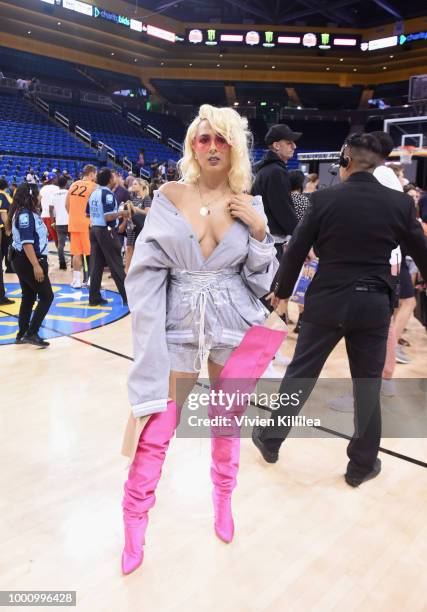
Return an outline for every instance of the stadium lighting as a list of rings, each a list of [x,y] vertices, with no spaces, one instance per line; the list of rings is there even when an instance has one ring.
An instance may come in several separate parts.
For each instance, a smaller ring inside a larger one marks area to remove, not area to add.
[[[243,35],[241,34],[221,34],[220,37],[220,41],[223,42],[243,42]]]
[[[393,46],[396,46],[398,43],[398,38],[395,34],[395,36],[372,40],[368,42],[368,47],[369,51],[381,49]]]
[[[301,37],[299,36],[278,36],[277,42],[281,44],[299,44],[301,41]]]
[[[131,19],[130,22],[130,29],[131,29],[135,31],[142,32],[143,30],[143,24],[141,21],[133,19]]]
[[[93,17],[93,6],[79,0],[63,0],[63,8],[76,12],[87,15]]]
[[[148,35],[170,42],[175,42],[176,38],[175,33],[154,26],[148,25],[143,27]]]
[[[334,45],[339,46],[355,46],[357,45],[357,41],[356,39],[344,38],[334,38],[333,43]]]

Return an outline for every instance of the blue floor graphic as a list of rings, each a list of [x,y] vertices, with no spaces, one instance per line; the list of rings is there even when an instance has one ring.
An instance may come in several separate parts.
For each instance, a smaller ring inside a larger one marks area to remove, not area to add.
[[[88,289],[72,289],[69,285],[59,284],[53,284],[54,300],[40,330],[40,336],[47,339],[73,334],[101,327],[118,320],[130,312],[127,307],[123,306],[121,296],[114,291],[104,290],[100,293],[109,303],[103,306],[89,306],[88,299]],[[0,345],[10,344],[14,343],[18,327],[18,316],[21,300],[21,291],[19,283],[5,283],[7,298],[14,300],[14,304],[0,306]]]

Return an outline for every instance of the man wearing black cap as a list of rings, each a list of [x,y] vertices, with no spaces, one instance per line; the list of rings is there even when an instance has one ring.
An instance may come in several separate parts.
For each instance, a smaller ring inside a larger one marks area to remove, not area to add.
[[[266,134],[265,142],[269,149],[265,157],[256,167],[256,176],[252,190],[252,195],[262,195],[264,208],[268,221],[270,231],[275,241],[279,259],[283,251],[283,246],[290,237],[298,222],[292,202],[290,183],[286,163],[293,157],[296,146],[295,142],[301,137],[301,133],[292,131],[288,125],[278,124],[271,127]]]
[[[253,440],[266,462],[277,462],[279,449],[291,429],[292,417],[297,415],[308,398],[330,353],[341,339],[345,338],[353,385],[356,431],[347,448],[349,460],[344,480],[354,488],[379,474],[382,462],[377,458],[381,437],[381,416],[379,395],[391,314],[393,309],[395,284],[391,275],[389,259],[391,250],[404,241],[423,277],[427,277],[427,241],[416,218],[413,202],[408,196],[381,185],[373,175],[382,153],[380,142],[370,134],[355,134],[346,141],[340,154],[340,184],[312,194],[311,206],[295,231],[282,259],[274,289],[273,305],[279,308],[281,300],[289,298],[309,250],[314,243],[319,257],[318,270],[306,294],[303,319],[293,359],[288,368],[279,390],[282,403],[273,416],[273,426],[253,430]],[[294,395],[298,398],[297,406],[286,401]]]

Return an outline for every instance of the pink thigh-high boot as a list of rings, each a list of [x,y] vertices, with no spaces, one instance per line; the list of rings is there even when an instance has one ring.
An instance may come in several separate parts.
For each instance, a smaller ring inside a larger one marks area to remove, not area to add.
[[[234,419],[244,413],[246,406],[236,393],[251,393],[255,387],[258,380],[270,363],[288,333],[259,326],[253,326],[245,335],[240,345],[233,352],[222,369],[219,379],[212,384],[211,391],[221,392],[235,398],[230,409],[209,405],[209,418],[220,416],[231,421],[229,426],[211,427],[211,449],[212,453],[211,478],[214,486],[212,494],[215,518],[215,531],[218,537],[225,542],[229,542],[233,539],[234,531],[234,523],[232,515],[231,500],[233,489],[236,487],[240,453],[240,429]]]
[[[143,547],[148,520],[148,512],[155,502],[155,490],[161,475],[162,468],[169,443],[174,434],[177,422],[177,406],[171,399],[167,404],[167,411],[153,414],[148,421],[141,433],[135,456],[130,468],[128,478],[124,486],[123,511],[125,538],[125,545],[122,556],[122,570],[124,574],[128,574],[135,570],[143,562]]]
[[[211,466],[211,478],[214,486],[212,496],[214,509],[215,521],[214,525],[217,536],[225,542],[231,542],[234,534],[234,523],[232,515],[231,500],[232,493],[237,483],[237,475],[239,467],[240,449],[240,437],[211,437],[211,444],[212,459]]]

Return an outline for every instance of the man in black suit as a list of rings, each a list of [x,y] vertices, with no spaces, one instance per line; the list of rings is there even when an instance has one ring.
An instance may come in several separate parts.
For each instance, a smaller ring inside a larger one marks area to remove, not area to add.
[[[279,260],[283,252],[283,246],[294,230],[298,221],[291,197],[291,188],[286,163],[293,157],[296,146],[295,142],[301,137],[302,133],[292,131],[290,127],[284,124],[276,124],[269,129],[265,138],[265,142],[269,149],[265,157],[255,167],[256,175],[252,190],[252,195],[261,195],[263,199],[264,210],[268,220],[269,229],[274,239]]]
[[[293,359],[281,384],[280,394],[301,393],[298,408],[282,405],[274,415],[274,426],[254,429],[252,439],[266,461],[273,463],[277,460],[280,446],[290,431],[290,427],[282,425],[278,417],[289,417],[299,412],[310,394],[328,356],[339,341],[344,337],[352,375],[355,407],[355,433],[347,448],[349,461],[345,478],[348,485],[357,486],[378,474],[382,466],[377,456],[381,437],[380,390],[390,318],[393,306],[394,283],[390,273],[389,254],[399,243],[405,243],[407,252],[412,256],[423,277],[427,279],[427,241],[416,218],[412,200],[408,196],[381,185],[372,175],[381,155],[381,147],[376,138],[368,134],[357,134],[350,137],[343,147],[340,159],[341,184],[313,193],[310,208],[296,229],[283,258],[273,288],[275,306],[280,306],[280,301],[290,297],[307,254],[313,244],[319,257],[319,268],[306,294],[303,319]]]

